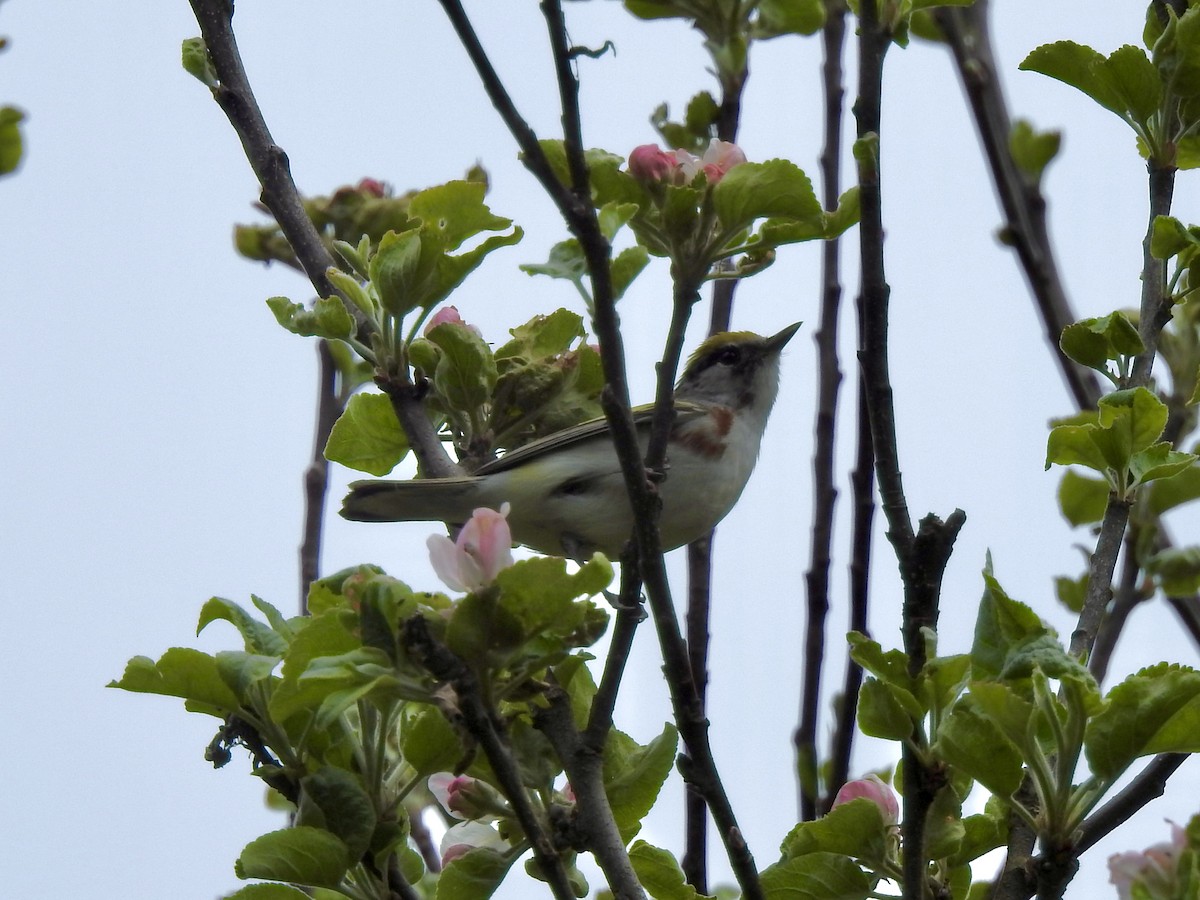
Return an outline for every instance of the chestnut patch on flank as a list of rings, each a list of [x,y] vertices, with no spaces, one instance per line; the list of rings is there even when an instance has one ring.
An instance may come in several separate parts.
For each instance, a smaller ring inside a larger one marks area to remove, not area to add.
[[[693,452],[710,459],[719,459],[725,451],[725,438],[732,427],[735,413],[731,408],[723,406],[712,406],[706,416],[696,419],[676,428],[672,438]]]

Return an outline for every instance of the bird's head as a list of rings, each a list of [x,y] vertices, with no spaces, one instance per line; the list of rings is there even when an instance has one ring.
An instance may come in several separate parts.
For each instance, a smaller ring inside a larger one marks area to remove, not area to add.
[[[691,356],[676,387],[676,399],[726,406],[740,413],[752,412],[760,416],[764,422],[776,398],[778,388],[781,350],[801,326],[797,322],[766,338],[751,332],[725,332],[714,335],[703,342]]]

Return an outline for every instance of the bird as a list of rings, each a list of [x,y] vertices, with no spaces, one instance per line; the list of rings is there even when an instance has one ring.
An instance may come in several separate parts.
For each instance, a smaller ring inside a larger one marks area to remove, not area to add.
[[[509,506],[508,523],[514,542],[548,555],[586,558],[596,551],[615,559],[633,533],[633,513],[606,419],[599,418],[559,431],[503,454],[470,475],[410,480],[366,480],[353,482],[340,510],[343,517],[357,522],[438,521],[454,526],[469,521],[475,508]],[[690,357],[674,390],[675,416],[668,442],[666,478],[657,486],[662,505],[659,526],[664,553],[705,536],[728,514],[742,493],[755,466],[767,421],[778,394],[781,351],[801,325],[796,323],[767,338],[748,331],[718,333],[705,340]],[[634,420],[643,453],[648,445],[653,404],[634,408]]]

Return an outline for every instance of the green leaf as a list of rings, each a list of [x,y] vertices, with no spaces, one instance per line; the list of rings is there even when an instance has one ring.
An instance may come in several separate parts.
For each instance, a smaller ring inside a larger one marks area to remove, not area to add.
[[[833,808],[822,818],[813,821],[799,823],[784,839],[780,847],[783,860],[788,860],[815,852],[830,852],[860,859],[876,870],[883,868],[887,850],[887,826],[878,805],[868,798],[860,797]]]
[[[1058,153],[1061,145],[1061,131],[1037,132],[1028,121],[1019,119],[1015,122],[1010,131],[1008,143],[1010,152],[1014,162],[1021,171],[1035,182],[1039,181],[1045,169]]]
[[[860,689],[858,714],[860,730],[866,735],[886,740],[904,740],[910,738],[914,732],[915,722],[922,712],[918,703],[911,693],[894,685],[882,682],[874,678],[867,678]]]
[[[512,220],[494,215],[483,201],[487,188],[484,182],[459,180],[450,182],[423,190],[412,197],[409,209],[411,215],[421,219],[424,228],[437,234],[440,244],[447,250],[455,250],[467,239],[485,231],[503,231],[512,225]]]
[[[357,617],[347,608],[332,608],[323,612],[315,613],[307,626],[296,635],[287,649],[281,672],[285,681],[295,681],[313,659],[325,656],[338,656],[360,648],[362,644],[360,636],[356,633]]]
[[[1169,597],[1187,597],[1200,591],[1200,547],[1193,546],[1185,548],[1173,548],[1160,551],[1148,558],[1145,562],[1146,571],[1154,577],[1161,590]]]
[[[757,7],[758,14],[753,26],[755,36],[764,39],[789,34],[813,35],[825,24],[826,12],[824,3],[819,0],[761,0]]]
[[[1142,352],[1145,348],[1136,328],[1124,313],[1118,311],[1103,317],[1085,319],[1066,327],[1060,338],[1060,348],[1072,359],[1081,364],[1105,372],[1107,362],[1123,356],[1132,356]]]
[[[964,832],[962,842],[959,847],[948,859],[948,864],[952,866],[964,865],[992,850],[1005,845],[1008,839],[1008,819],[1006,815],[994,815],[985,813],[965,817],[961,820]]]
[[[1132,476],[1132,484],[1137,485],[1153,481],[1173,478],[1191,467],[1196,460],[1196,455],[1173,450],[1168,442],[1160,442],[1134,454],[1130,461],[1130,472]]]
[[[948,784],[938,790],[928,811],[925,834],[925,854],[932,859],[945,859],[958,853],[965,839],[965,829],[962,819],[962,804],[952,785]]]
[[[1175,217],[1158,214],[1153,221],[1151,233],[1151,254],[1155,259],[1166,260],[1188,248],[1200,244],[1200,240]]]
[[[386,475],[402,460],[409,450],[408,443],[388,397],[380,393],[359,393],[352,396],[331,431],[324,450],[325,457],[330,461],[339,463],[353,469],[378,476]]]
[[[24,113],[14,107],[6,105],[0,107],[0,175],[11,173],[17,168],[23,153],[23,142],[19,124],[24,120]]]
[[[863,900],[872,894],[872,880],[851,858],[839,854],[819,852],[804,855],[772,865],[761,872],[761,883],[766,900]]]
[[[803,222],[823,222],[823,211],[806,174],[794,164],[786,160],[776,159],[761,163],[747,162],[732,168],[712,190],[713,207],[724,229],[733,232],[749,227],[756,218],[778,218]]]
[[[1073,579],[1066,576],[1055,576],[1055,589],[1057,598],[1071,611],[1077,613],[1081,611],[1085,601],[1088,576],[1086,572],[1082,575]]]
[[[678,732],[668,723],[660,735],[644,746],[639,745],[629,737],[613,728],[604,746],[603,775],[605,790],[614,819],[625,843],[631,840],[640,829],[642,820],[652,807],[666,779],[672,771],[678,742]]]
[[[216,654],[217,669],[222,678],[236,694],[243,705],[250,706],[249,700],[251,688],[263,681],[269,679],[281,660],[278,656],[268,656],[238,651],[223,651]]]
[[[469,328],[450,323],[443,323],[432,329],[426,337],[442,350],[436,368],[432,374],[435,389],[455,410],[470,411],[480,408],[489,398],[497,380],[496,362],[489,347],[478,334]]]
[[[610,268],[613,299],[620,300],[632,282],[649,263],[649,254],[645,247],[637,245],[624,249],[612,259]]]
[[[334,835],[344,843],[350,859],[356,860],[362,857],[370,845],[376,826],[376,814],[372,800],[354,775],[344,769],[333,766],[324,766],[301,779],[302,799],[297,818],[297,825],[318,827]]]
[[[700,895],[693,886],[687,883],[684,874],[674,856],[666,851],[638,839],[629,849],[629,858],[639,882],[653,900],[693,900],[706,895]]]
[[[223,717],[239,708],[238,697],[220,676],[215,658],[198,650],[187,648],[171,648],[164,653],[157,663],[141,655],[130,660],[121,679],[110,682],[108,686],[134,692],[158,694],[182,698],[197,706],[192,710]]]
[[[1109,78],[1122,98],[1125,108],[1135,121],[1144,124],[1149,122],[1161,105],[1163,98],[1163,85],[1158,72],[1144,51],[1138,46],[1124,45],[1110,54],[1105,63],[1105,69]]]
[[[908,657],[902,650],[894,649],[885,652],[879,643],[858,632],[850,632],[847,637],[852,658],[867,671],[882,681],[903,688],[911,693],[916,687],[908,672]]]
[[[452,860],[444,869],[438,879],[435,897],[439,900],[487,900],[500,885],[512,864],[518,858],[515,854],[510,857],[488,848],[476,848]]]
[[[537,264],[520,264],[519,269],[531,275],[543,275],[568,281],[582,288],[584,280],[588,273],[587,262],[578,239],[571,238],[553,245],[546,263]]]
[[[512,339],[496,350],[494,355],[498,361],[516,358],[526,361],[532,361],[555,357],[565,352],[577,340],[586,335],[582,316],[562,307],[547,315],[537,315],[525,323],[511,330]]]
[[[1064,473],[1059,485],[1057,497],[1063,516],[1071,525],[1076,527],[1101,521],[1107,506],[1110,490],[1109,483],[1105,480],[1082,475],[1069,468]]]
[[[318,828],[298,826],[263,835],[248,843],[235,863],[235,872],[240,879],[260,878],[321,887],[336,888],[346,873],[350,860],[346,845],[333,834]]]
[[[339,297],[320,298],[315,301],[312,311],[301,304],[294,303],[287,298],[278,296],[267,299],[267,303],[279,324],[290,332],[303,336],[315,336],[333,340],[346,340],[354,334],[354,320]]]
[[[1008,596],[991,573],[990,557],[983,574],[985,588],[977,617],[971,656],[974,678],[979,679],[998,677],[1007,663],[1010,652],[1028,639],[1050,633],[1036,613],[1026,605]]]
[[[404,724],[401,734],[401,754],[418,775],[425,776],[444,771],[451,771],[465,757],[465,751],[456,731],[439,710],[433,707],[425,707]]]
[[[200,36],[182,40],[181,53],[181,60],[182,66],[186,72],[194,77],[207,87],[214,90],[219,86],[220,82],[204,41]]]
[[[935,754],[1001,797],[1010,797],[1019,787],[1023,778],[1023,762],[1017,747],[1003,734],[994,719],[979,708],[972,695],[957,704],[943,720],[938,730],[934,747]]]
[[[432,240],[424,242],[419,228],[400,232],[388,231],[382,238],[369,264],[370,280],[375,287],[385,308],[394,316],[401,319],[414,308],[433,304],[424,302],[433,292],[434,269],[439,251]]]
[[[203,605],[196,631],[198,636],[212,621],[225,620],[234,625],[242,636],[247,651],[272,656],[281,656],[287,651],[287,641],[267,625],[256,619],[235,602],[214,596]]]
[[[1200,672],[1183,666],[1160,663],[1128,677],[1108,694],[1105,708],[1088,722],[1085,738],[1085,752],[1091,771],[1100,778],[1115,779],[1137,758],[1164,752],[1200,753]]]
[[[1038,72],[1063,82],[1083,92],[1104,107],[1124,118],[1127,112],[1128,102],[1108,71],[1106,59],[1098,52],[1090,47],[1069,41],[1060,41],[1055,43],[1041,46],[1032,51],[1019,66],[1021,70]]]

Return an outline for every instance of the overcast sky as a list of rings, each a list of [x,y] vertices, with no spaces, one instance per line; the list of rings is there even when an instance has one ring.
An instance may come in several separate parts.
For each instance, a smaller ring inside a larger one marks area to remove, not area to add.
[[[279,293],[304,301],[310,290],[293,272],[241,262],[231,250],[231,225],[255,220],[256,185],[233,132],[205,89],[179,68],[179,42],[199,32],[184,0],[116,4],[13,0],[0,6],[0,30],[12,43],[0,59],[0,100],[26,109],[27,160],[16,176],[0,180],[0,278],[7,338],[0,375],[2,543],[0,771],[5,772],[4,892],[16,897],[210,900],[239,886],[231,865],[246,841],[283,823],[266,809],[243,756],[217,773],[201,757],[216,724],[171,700],[104,690],[131,656],[191,643],[199,607],[212,594],[247,603],[251,593],[295,609],[303,472],[310,452],[316,350],[276,325],[263,300]],[[993,237],[1000,220],[946,51],[920,42],[887,58],[883,150],[895,385],[905,483],[913,516],[964,508],[969,516],[945,578],[942,651],[967,650],[988,549],[1002,584],[1068,635],[1073,619],[1054,602],[1051,577],[1080,572],[1086,532],[1072,533],[1056,512],[1057,472],[1043,472],[1046,420],[1072,410],[1011,255]],[[234,24],[262,107],[303,191],[318,194],[371,175],[405,190],[455,179],[478,160],[492,173],[491,208],[527,229],[522,244],[495,253],[453,299],[493,343],[536,312],[581,305],[571,286],[519,273],[519,263],[540,261],[565,232],[492,111],[434,2],[242,0]],[[764,333],[805,320],[784,361],[784,383],[754,480],[719,532],[711,690],[713,746],[753,851],[765,867],[794,820],[791,739],[798,708],[804,572],[807,565],[819,248],[784,248],[775,267],[741,286],[734,323]],[[1067,132],[1046,184],[1067,287],[1080,317],[1137,305],[1145,175],[1127,127],[1062,85],[1015,68],[1032,47],[1067,37],[1108,51],[1141,38],[1140,4],[996,0],[995,33],[1013,113]],[[694,92],[713,87],[698,35],[675,23],[637,23],[612,1],[567,4],[573,40],[593,47],[613,39],[617,54],[580,62],[587,142],[621,154],[655,138],[646,117],[663,100],[679,111]],[[785,156],[817,176],[820,41],[783,39],[754,46],[741,142],[751,160]],[[517,102],[540,136],[556,135],[557,102],[536,3],[467,4]],[[437,586],[423,551],[428,525],[371,526],[329,520],[324,571],[371,560],[422,589]],[[621,301],[635,400],[647,400],[670,305],[665,263],[657,260]],[[1068,897],[1094,897],[1109,853],[1166,839],[1165,816],[1184,823],[1200,797],[1200,766],[1189,761],[1135,825],[1091,851]],[[646,741],[670,715],[650,627],[645,628],[617,715],[622,729]],[[1158,601],[1138,610],[1112,664],[1114,675],[1162,658],[1197,664],[1171,613]],[[886,646],[899,644],[895,559],[881,536],[875,549],[873,632]],[[680,851],[677,777],[642,836]],[[832,631],[844,631],[848,490],[839,503]],[[1175,196],[1178,216],[1197,221],[1195,175],[1183,173]],[[890,763],[892,746],[861,740],[855,772]],[[235,634],[218,622],[198,640],[209,651],[235,646]],[[852,237],[846,251],[847,303],[856,286]],[[1196,520],[1176,522],[1179,541],[1196,541]],[[335,471],[332,504],[353,475]],[[853,375],[848,314],[843,368]],[[839,444],[845,471],[852,441]],[[702,337],[704,309],[689,344]]]

